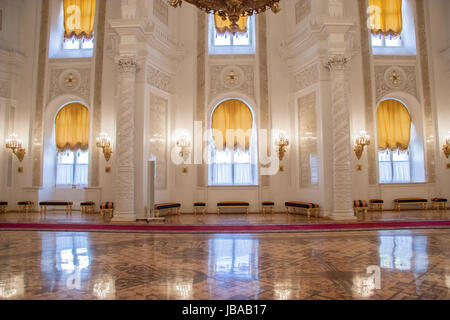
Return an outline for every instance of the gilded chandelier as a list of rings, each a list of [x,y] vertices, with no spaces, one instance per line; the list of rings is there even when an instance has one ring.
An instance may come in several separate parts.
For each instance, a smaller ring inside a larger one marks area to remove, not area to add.
[[[264,12],[268,7],[275,13],[280,12],[279,3],[280,0],[184,0],[187,2],[192,4],[208,13],[217,13],[224,20],[229,19],[231,23],[230,28],[233,33],[239,30],[238,22],[240,17],[246,15],[250,16],[254,13],[258,14]],[[183,0],[169,0],[169,5],[176,8],[182,4]]]

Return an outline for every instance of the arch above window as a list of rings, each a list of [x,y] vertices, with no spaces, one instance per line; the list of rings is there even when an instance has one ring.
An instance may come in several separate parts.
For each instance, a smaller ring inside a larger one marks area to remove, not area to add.
[[[64,152],[68,150],[75,151],[79,150],[86,151],[89,145],[89,112],[86,107],[79,103],[72,103],[63,107],[58,113],[55,120],[55,138],[56,146],[59,152]]]
[[[406,107],[402,103],[397,100],[390,99],[381,102],[377,110],[377,120],[378,142],[378,148],[381,150],[389,149],[394,150],[398,149],[403,150],[407,150],[410,142],[411,132],[411,117]]]

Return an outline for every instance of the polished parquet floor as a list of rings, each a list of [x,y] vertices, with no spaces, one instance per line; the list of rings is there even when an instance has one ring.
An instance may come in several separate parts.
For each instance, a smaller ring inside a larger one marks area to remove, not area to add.
[[[450,229],[422,229],[418,230],[399,230],[278,234],[166,234],[25,231],[0,231],[0,299],[37,299],[41,300],[72,299],[286,299],[450,299]],[[379,269],[379,289],[375,280]]]

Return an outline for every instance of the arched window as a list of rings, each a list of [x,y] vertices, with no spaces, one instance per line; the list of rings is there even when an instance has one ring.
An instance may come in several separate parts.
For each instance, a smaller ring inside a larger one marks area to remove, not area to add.
[[[64,34],[64,49],[92,49],[93,47],[95,15],[96,0],[63,0]]]
[[[379,174],[380,183],[399,183],[424,182],[424,172],[423,147],[417,136],[415,128],[408,110],[402,103],[396,100],[391,99],[381,102],[377,110],[377,119]]]
[[[211,116],[211,130],[209,144],[209,185],[258,185],[257,160],[257,148],[255,120],[249,107],[242,101],[235,99],[231,99],[223,102],[216,107]]]
[[[56,181],[56,185],[63,186],[88,185],[88,162],[89,156],[88,152],[89,142],[89,113],[86,107],[78,103],[72,103],[63,107],[58,113],[55,120],[55,142],[57,150]]]
[[[231,29],[231,23],[229,19],[223,20],[219,15],[209,14],[209,54],[255,54],[255,27],[254,16],[249,16],[241,17],[237,24],[238,26],[237,30],[233,33]]]

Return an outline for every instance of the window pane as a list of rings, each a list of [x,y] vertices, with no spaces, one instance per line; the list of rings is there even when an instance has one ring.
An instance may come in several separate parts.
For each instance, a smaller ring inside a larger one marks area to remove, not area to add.
[[[73,165],[63,164],[57,164],[57,168],[56,183],[58,185],[72,185],[73,179]]]
[[[87,151],[83,152],[81,151],[77,153],[77,164],[88,164],[89,160],[89,152]]]
[[[402,41],[401,36],[396,37],[392,37],[389,36],[385,37],[385,46],[388,47],[401,47],[402,45]]]
[[[80,40],[76,39],[77,38],[73,38],[71,39],[64,39],[64,41],[63,48],[66,49],[71,50],[75,50],[80,48]]]
[[[215,32],[214,45],[219,46],[230,46],[231,44],[231,38],[229,34],[220,35],[216,33]]]
[[[383,46],[383,36],[376,35],[372,35],[372,46],[377,47]]]
[[[386,151],[380,151],[378,152],[379,164],[379,175],[380,183],[388,183],[392,182],[392,168],[391,155],[389,150],[384,150]]]
[[[249,39],[248,32],[244,34],[240,34],[236,33],[233,37],[233,45],[240,46],[248,46],[249,44]]]
[[[71,151],[67,151],[63,153],[58,153],[58,164],[73,164],[74,162],[74,153]]]
[[[76,185],[88,185],[88,165],[86,164],[77,164],[75,168],[75,172],[74,183]]]
[[[93,49],[94,43],[94,38],[88,40],[84,39],[82,40],[81,44],[81,48],[84,49]]]

